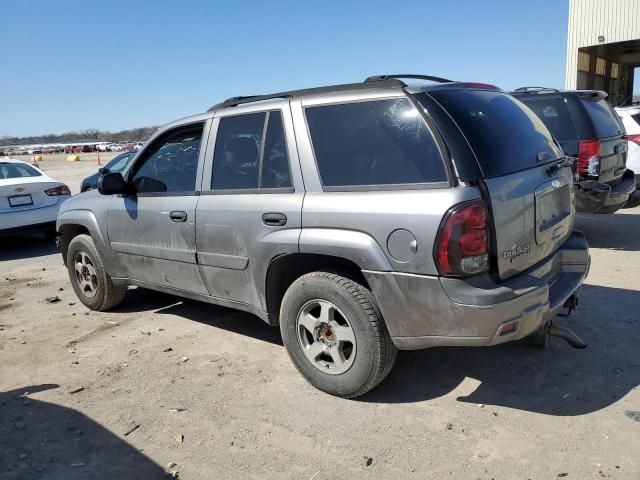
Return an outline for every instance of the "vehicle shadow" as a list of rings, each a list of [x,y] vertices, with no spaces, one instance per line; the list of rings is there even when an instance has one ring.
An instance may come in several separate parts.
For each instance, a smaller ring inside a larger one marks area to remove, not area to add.
[[[45,478],[70,480],[107,478],[128,479],[154,479],[169,478],[168,474],[158,465],[131,446],[126,441],[79,412],[72,409],[35,399],[27,395],[60,387],[53,383],[22,388],[0,393],[0,476],[4,479],[22,479]]]
[[[18,236],[14,236],[0,237],[0,261],[5,261],[32,258],[50,255],[59,252],[57,247],[54,241],[46,238],[43,234],[35,233],[30,234],[25,234]]]
[[[617,250],[636,251],[640,251],[640,216],[636,214],[622,213],[626,210],[622,210],[614,214],[606,215],[591,215],[581,214],[576,216],[575,228],[584,232],[590,247],[597,248],[604,248]],[[637,209],[627,210],[634,211]]]
[[[584,350],[573,349],[563,340],[553,337],[548,348],[542,349],[529,345],[526,339],[494,347],[482,348],[445,348],[400,352],[396,366],[388,378],[376,389],[361,399],[369,402],[392,403],[406,403],[426,401],[448,394],[454,390],[468,377],[481,381],[480,385],[469,395],[456,398],[462,402],[506,407],[551,415],[566,416],[582,415],[602,409],[616,402],[640,384],[640,358],[637,354],[637,346],[640,341],[639,321],[635,310],[640,303],[640,291],[584,285],[581,292],[580,305],[577,313],[567,319],[557,319],[556,323],[572,328],[589,346]]]
[[[160,314],[173,314],[206,325],[218,328],[273,344],[282,345],[279,329],[268,325],[257,316],[241,311],[196,301],[186,299],[171,295],[142,288],[129,288],[124,302],[113,312],[132,313],[152,310]]]

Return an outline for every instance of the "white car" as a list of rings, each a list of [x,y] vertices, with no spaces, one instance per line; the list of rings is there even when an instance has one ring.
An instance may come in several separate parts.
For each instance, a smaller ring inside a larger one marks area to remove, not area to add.
[[[634,105],[636,106],[618,107],[615,109],[622,121],[626,130],[628,139],[628,149],[627,162],[626,166],[635,172],[637,183],[640,178],[640,105]]]
[[[38,168],[20,160],[9,159],[2,157],[0,161],[0,236],[25,231],[40,231],[51,237],[55,237],[55,225],[60,205],[72,195],[67,185],[48,176]]]

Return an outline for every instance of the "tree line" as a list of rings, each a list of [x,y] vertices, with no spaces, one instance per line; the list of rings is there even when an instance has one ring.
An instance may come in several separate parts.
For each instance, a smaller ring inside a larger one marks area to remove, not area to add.
[[[124,130],[116,132],[110,132],[92,128],[81,131],[73,131],[60,134],[49,134],[25,137],[18,137],[4,136],[0,137],[0,145],[21,145],[54,144],[59,143],[63,144],[93,142],[145,141],[157,130],[157,126]]]

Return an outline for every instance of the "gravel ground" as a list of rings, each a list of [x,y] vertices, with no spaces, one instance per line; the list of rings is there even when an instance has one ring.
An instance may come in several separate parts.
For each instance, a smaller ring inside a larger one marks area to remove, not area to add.
[[[336,399],[312,388],[295,371],[282,346],[279,332],[248,314],[140,289],[130,289],[124,303],[111,313],[96,313],[86,310],[75,297],[57,249],[36,235],[0,239],[0,478],[12,479],[162,478],[174,471],[183,479],[370,479],[385,478],[572,479],[640,479],[640,321],[640,208],[604,217],[580,217],[576,225],[585,231],[592,247],[592,268],[575,315],[560,322],[573,328],[589,345],[586,350],[573,350],[563,340],[553,339],[547,351],[530,347],[524,341],[490,348],[452,348],[400,353],[394,371],[379,388],[357,401]],[[80,180],[96,168],[94,154],[82,154],[82,162],[66,163],[62,155],[45,157],[41,168],[78,191]],[[100,154],[104,162],[114,154]],[[53,304],[44,299],[59,297]]]

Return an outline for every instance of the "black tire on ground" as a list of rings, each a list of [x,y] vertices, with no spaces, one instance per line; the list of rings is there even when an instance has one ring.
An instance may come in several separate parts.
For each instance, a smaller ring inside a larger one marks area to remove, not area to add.
[[[552,322],[548,321],[527,337],[526,337],[530,345],[543,349],[547,348],[550,340],[549,329],[551,326]]]
[[[629,198],[627,202],[624,206],[623,208],[634,208],[640,206],[640,197],[637,193],[633,193]]]
[[[93,239],[88,235],[82,234],[73,238],[69,245],[67,255],[67,265],[70,281],[77,296],[80,301],[91,310],[100,311],[106,311],[120,304],[124,298],[126,293],[126,285],[115,285],[106,271],[101,257],[95,246]],[[95,273],[95,296],[89,297],[84,293],[76,274],[76,259],[83,254],[86,255]]]
[[[47,241],[55,241],[57,236],[57,232],[55,228],[56,227],[54,227],[44,231],[43,233]]]
[[[379,309],[371,292],[355,281],[333,273],[325,272],[312,272],[297,279],[285,293],[280,312],[280,325],[283,341],[289,355],[295,366],[308,382],[317,388],[330,394],[345,398],[353,398],[363,395],[381,383],[391,370],[395,362],[397,351],[391,339]],[[320,370],[306,357],[298,336],[298,314],[307,303],[317,299],[330,302],[343,312],[351,327],[356,340],[355,357],[349,369],[340,374],[330,374]]]

